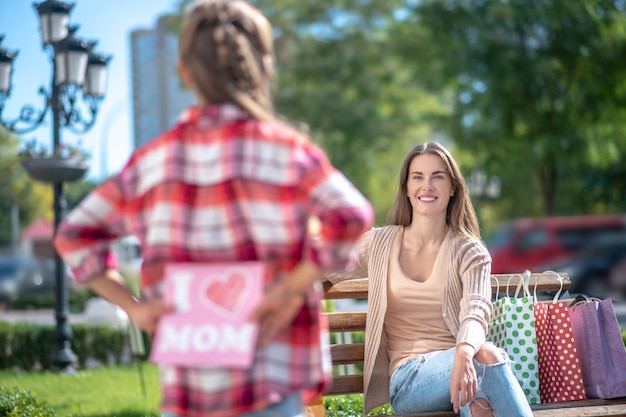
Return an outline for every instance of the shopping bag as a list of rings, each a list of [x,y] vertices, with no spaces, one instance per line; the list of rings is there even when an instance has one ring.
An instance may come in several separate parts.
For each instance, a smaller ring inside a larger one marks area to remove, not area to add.
[[[520,281],[514,295],[509,297],[508,284],[505,296],[496,299],[493,304],[493,311],[488,333],[488,340],[504,350],[508,355],[511,362],[511,368],[527,399],[530,404],[536,404],[540,402],[538,363],[538,356],[533,308],[534,300],[529,291],[528,285],[530,272],[524,277],[518,275]],[[521,294],[520,289],[524,290]]]
[[[541,402],[550,403],[587,399],[584,385],[583,378],[571,322],[569,316],[567,301],[557,301],[561,291],[558,291],[552,301],[544,302],[535,302],[534,311],[538,352],[539,380]]]
[[[626,396],[626,351],[613,305],[611,299],[587,299],[573,303],[568,309],[578,352],[585,388],[588,398],[610,399]]]

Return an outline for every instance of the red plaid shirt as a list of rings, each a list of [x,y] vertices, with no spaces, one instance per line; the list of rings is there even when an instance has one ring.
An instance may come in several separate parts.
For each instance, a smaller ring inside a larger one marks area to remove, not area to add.
[[[373,212],[367,200],[328,160],[323,151],[295,130],[283,124],[253,120],[231,105],[193,107],[184,113],[177,125],[136,151],[122,171],[96,188],[62,221],[55,238],[56,249],[71,269],[77,282],[83,283],[95,273],[117,265],[109,247],[112,240],[133,233],[141,243],[143,261],[141,278],[143,298],[161,297],[163,266],[169,262],[211,262],[265,260],[277,274],[288,271],[302,259],[309,259],[327,270],[346,268],[352,248],[361,235],[373,223]],[[291,326],[278,335],[266,348],[256,350],[253,368],[246,370],[161,367],[162,410],[191,417],[230,416],[263,408],[297,391],[321,392],[329,381],[331,366],[326,327],[320,320],[320,287],[310,293],[307,301]],[[307,236],[307,220],[313,214],[321,220],[321,235],[312,245]]]

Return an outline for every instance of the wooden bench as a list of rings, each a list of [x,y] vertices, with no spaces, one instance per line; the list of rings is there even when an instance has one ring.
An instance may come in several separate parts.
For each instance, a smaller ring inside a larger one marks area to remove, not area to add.
[[[362,365],[364,361],[364,343],[342,343],[342,335],[365,330],[366,311],[353,311],[351,312],[333,312],[325,313],[328,320],[330,332],[335,334],[336,343],[331,346],[332,360],[334,368],[356,365]],[[600,400],[594,399],[570,402],[535,404],[531,406],[535,417],[554,417],[558,416],[569,417],[616,416],[626,416],[626,398],[607,400]],[[329,282],[324,282],[325,298],[329,300],[354,299],[367,299],[368,285],[368,280],[364,278],[355,280],[345,281],[334,285]],[[363,374],[352,374],[350,375],[336,375],[332,385],[325,395],[331,396],[363,393]],[[536,285],[537,293],[554,293],[561,288],[561,283],[556,275],[552,273],[533,273],[529,284],[532,292]],[[513,274],[496,274],[492,283],[492,290],[494,294],[498,291],[505,294],[508,283],[514,283],[511,279]],[[307,407],[306,414],[310,417],[316,417],[325,416],[324,408],[320,398],[319,404]],[[451,411],[445,412],[422,413],[409,415],[415,417],[451,417],[458,416]],[[562,287],[563,293],[570,287],[571,282],[566,274],[560,274],[563,278]]]

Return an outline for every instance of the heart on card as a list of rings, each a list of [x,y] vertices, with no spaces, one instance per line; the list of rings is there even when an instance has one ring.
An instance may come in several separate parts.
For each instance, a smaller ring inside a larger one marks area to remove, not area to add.
[[[231,268],[219,275],[214,275],[206,278],[202,285],[201,299],[208,307],[218,311],[228,316],[236,316],[243,305],[250,289],[252,277],[246,269],[240,268]]]

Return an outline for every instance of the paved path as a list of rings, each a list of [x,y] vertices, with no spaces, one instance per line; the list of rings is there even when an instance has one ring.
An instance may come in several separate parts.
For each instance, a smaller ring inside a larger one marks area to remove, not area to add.
[[[128,321],[126,314],[120,309],[105,301],[98,298],[94,298],[89,301],[84,312],[76,314],[69,314],[68,319],[71,324],[91,323],[96,324],[125,325]],[[54,309],[39,309],[37,310],[9,310],[0,312],[0,321],[5,321],[13,323],[21,321],[25,321],[45,325],[54,325],[56,322]]]

